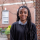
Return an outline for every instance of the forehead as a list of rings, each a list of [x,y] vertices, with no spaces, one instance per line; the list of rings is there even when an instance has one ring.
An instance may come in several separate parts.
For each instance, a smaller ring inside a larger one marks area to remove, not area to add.
[[[19,11],[29,11],[25,8],[20,8]]]

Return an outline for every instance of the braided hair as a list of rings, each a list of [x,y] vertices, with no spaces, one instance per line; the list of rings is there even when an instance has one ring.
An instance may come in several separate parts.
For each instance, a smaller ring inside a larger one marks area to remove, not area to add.
[[[33,38],[32,34],[32,30],[31,19],[31,15],[30,11],[28,7],[23,5],[24,6],[19,7],[18,11],[17,12],[17,21],[19,21],[19,19],[20,19],[18,15],[19,15],[19,12],[20,8],[26,8],[28,11],[27,23],[27,28],[26,26],[25,35],[26,33],[27,32],[29,36],[30,38],[30,40],[34,39]],[[29,33],[28,31],[29,29]],[[29,35],[29,34],[30,34],[31,35]]]

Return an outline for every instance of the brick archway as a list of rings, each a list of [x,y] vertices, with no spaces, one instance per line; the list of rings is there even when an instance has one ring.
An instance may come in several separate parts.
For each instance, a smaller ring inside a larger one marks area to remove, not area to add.
[[[37,34],[37,40],[40,40],[40,0],[36,0],[36,22]]]

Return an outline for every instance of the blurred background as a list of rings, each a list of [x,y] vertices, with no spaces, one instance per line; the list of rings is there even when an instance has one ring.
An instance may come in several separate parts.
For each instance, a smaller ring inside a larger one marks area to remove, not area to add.
[[[12,23],[16,22],[17,14],[18,8],[23,5],[27,6],[30,10],[31,14],[31,18],[33,23],[36,25],[37,31],[37,40],[40,40],[40,10],[39,12],[40,8],[40,0],[0,0],[0,40],[10,40],[10,30]]]

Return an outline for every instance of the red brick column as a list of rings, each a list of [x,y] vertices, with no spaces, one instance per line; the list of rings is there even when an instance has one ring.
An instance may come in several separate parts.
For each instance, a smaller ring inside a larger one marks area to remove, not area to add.
[[[37,34],[37,39],[40,40],[40,0],[36,0],[36,22]]]

